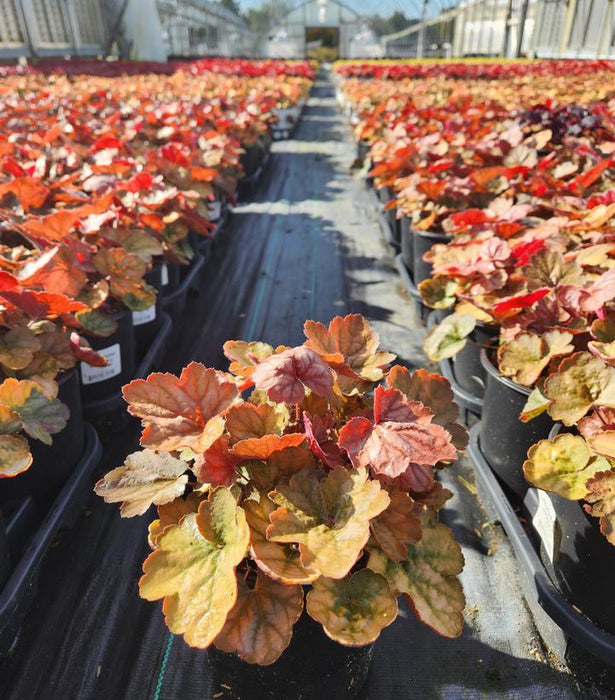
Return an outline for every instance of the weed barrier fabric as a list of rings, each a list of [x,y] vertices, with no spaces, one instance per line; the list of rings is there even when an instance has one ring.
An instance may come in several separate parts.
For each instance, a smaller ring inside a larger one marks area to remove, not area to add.
[[[189,299],[183,318],[175,321],[165,368],[175,373],[192,359],[223,368],[222,343],[229,338],[258,338],[275,345],[301,343],[303,322],[307,317],[327,322],[334,316],[362,312],[380,333],[382,346],[398,354],[400,362],[414,368],[426,364],[421,349],[424,331],[403,288],[378,228],[378,219],[363,182],[350,174],[356,148],[344,118],[336,109],[334,91],[328,75],[321,75],[292,140],[275,143],[267,173],[250,202],[238,207],[206,266],[200,296]],[[181,638],[169,635],[159,606],[139,599],[137,583],[147,550],[147,517],[121,520],[118,510],[92,495],[88,508],[72,530],[65,533],[51,549],[42,568],[38,594],[11,656],[0,664],[0,684],[4,700],[40,698],[47,700],[120,700],[196,700],[210,697],[211,684],[205,652],[187,647]],[[459,640],[442,639],[418,622],[408,608],[378,641],[365,693],[372,700],[419,698],[580,698],[574,679],[549,666],[521,594],[511,548],[499,528],[489,523],[476,497],[474,472],[464,460],[444,484],[455,491],[447,521],[463,548],[467,566],[462,577],[468,602],[465,631]],[[100,471],[116,466],[137,446],[137,427],[131,424],[120,434],[107,439]]]

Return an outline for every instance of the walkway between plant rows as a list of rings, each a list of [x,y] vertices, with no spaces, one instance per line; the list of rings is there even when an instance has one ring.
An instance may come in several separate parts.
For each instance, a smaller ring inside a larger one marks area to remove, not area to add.
[[[293,139],[275,144],[269,170],[251,201],[238,207],[209,264],[200,296],[190,302],[183,327],[176,328],[168,370],[175,371],[192,359],[223,367],[220,347],[227,338],[260,339],[273,344],[302,342],[302,322],[308,317],[327,322],[335,315],[356,312],[364,314],[380,333],[382,345],[411,367],[424,364],[421,348],[424,333],[402,288],[389,253],[381,238],[371,198],[362,181],[351,174],[354,146],[348,125],[336,108],[333,85],[326,76],[318,81]],[[43,567],[38,595],[11,660],[0,667],[0,687],[5,700],[104,700],[202,700],[209,697],[208,669],[204,652],[191,649],[167,632],[159,606],[138,599],[137,582],[148,548],[146,540],[147,518],[121,521],[117,509],[92,496],[89,509],[49,553]],[[367,690],[370,700],[445,698],[576,698],[573,680],[548,666],[520,592],[511,549],[498,527],[489,524],[473,493],[474,474],[464,461],[447,475],[447,485],[455,491],[446,519],[463,546],[466,562],[463,578],[468,603],[465,632],[459,641],[442,639],[418,623],[408,608],[378,641]],[[136,444],[136,431],[132,429],[106,444],[105,467],[118,466]]]

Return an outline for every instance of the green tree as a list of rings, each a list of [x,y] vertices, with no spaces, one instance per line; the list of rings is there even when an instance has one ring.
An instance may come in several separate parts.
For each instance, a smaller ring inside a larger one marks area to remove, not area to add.
[[[238,2],[235,0],[220,0],[221,5],[235,14],[239,16],[241,15],[241,9]]]

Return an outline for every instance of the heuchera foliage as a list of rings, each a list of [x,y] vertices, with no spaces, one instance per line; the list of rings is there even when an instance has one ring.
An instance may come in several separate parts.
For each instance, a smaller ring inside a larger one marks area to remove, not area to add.
[[[307,321],[305,344],[290,348],[232,340],[224,345],[232,370],[228,374],[193,362],[178,377],[156,373],[123,388],[129,411],[143,421],[142,450],[127,457],[125,464],[107,474],[94,489],[108,502],[120,502],[122,516],[144,514],[152,503],[158,506],[158,518],[149,525],[151,552],[144,564],[139,592],[148,600],[161,600],[168,628],[197,648],[213,645],[252,663],[270,665],[284,652],[304,607],[332,639],[349,646],[369,645],[397,617],[397,597],[406,597],[419,618],[443,636],[454,637],[462,633],[464,596],[458,577],[464,560],[450,530],[438,522],[438,510],[452,494],[435,482],[436,471],[454,460],[467,441],[450,388],[445,379],[422,369],[412,373],[400,366],[389,367],[395,356],[378,350],[378,336],[359,314],[334,318],[328,326]]]

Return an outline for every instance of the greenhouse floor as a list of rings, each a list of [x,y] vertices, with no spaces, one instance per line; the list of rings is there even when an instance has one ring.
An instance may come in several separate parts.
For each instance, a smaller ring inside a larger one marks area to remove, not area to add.
[[[381,343],[409,367],[425,364],[421,348],[424,330],[414,314],[412,302],[403,291],[390,254],[380,234],[377,214],[363,181],[350,171],[356,149],[344,117],[337,111],[333,86],[326,77],[317,83],[293,139],[274,143],[272,162],[250,202],[237,207],[208,264],[200,296],[191,300],[182,325],[176,325],[166,368],[175,371],[192,359],[223,367],[220,345],[228,338],[261,339],[273,344],[301,343],[304,318],[327,321],[335,315],[356,312],[364,314],[380,333]],[[89,507],[71,531],[65,533],[46,556],[36,599],[11,657],[0,668],[2,698],[17,700],[139,699],[187,700],[211,696],[206,653],[190,648],[167,632],[159,606],[139,599],[136,584],[147,549],[147,518],[121,520],[117,509],[92,496]],[[460,640],[445,640],[417,622],[408,609],[383,634],[378,642],[365,696],[373,700],[400,698],[566,698],[589,697],[566,672],[551,667],[521,594],[512,550],[499,526],[490,523],[475,494],[473,469],[463,461],[446,478],[455,495],[445,518],[462,544],[466,560],[463,581],[467,597],[466,628]],[[122,435],[107,438],[103,468],[117,466],[136,444],[136,426],[130,426]]]

